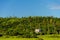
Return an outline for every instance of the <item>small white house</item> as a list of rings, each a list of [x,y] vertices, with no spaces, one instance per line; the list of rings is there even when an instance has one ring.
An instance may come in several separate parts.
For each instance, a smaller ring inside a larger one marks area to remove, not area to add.
[[[40,29],[35,29],[35,33],[39,33],[40,31]]]

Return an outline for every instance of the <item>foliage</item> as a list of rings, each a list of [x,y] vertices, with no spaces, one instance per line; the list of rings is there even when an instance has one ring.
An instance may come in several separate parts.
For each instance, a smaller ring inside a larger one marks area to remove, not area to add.
[[[59,35],[60,29],[60,18],[54,17],[50,16],[52,17],[48,17],[36,16],[32,17],[31,16],[27,17],[23,17],[21,18],[15,17],[5,17],[7,18],[0,17],[0,34],[3,35],[16,36],[20,35],[22,37],[30,38],[37,37],[37,34],[35,33],[35,29],[41,29],[41,31],[40,32],[45,34],[49,34],[51,33],[55,34],[58,33]]]

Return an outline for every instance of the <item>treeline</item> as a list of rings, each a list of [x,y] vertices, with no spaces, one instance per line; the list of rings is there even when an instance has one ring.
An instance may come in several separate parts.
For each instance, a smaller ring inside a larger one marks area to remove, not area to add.
[[[13,36],[17,36],[24,37],[28,38],[37,37],[37,33],[35,33],[35,29],[40,29],[40,32],[38,33],[39,35],[46,34],[57,34],[55,33],[59,34],[60,32],[60,18],[54,17],[53,16],[49,17],[36,16],[32,17],[31,16],[27,17],[20,17],[22,18],[16,17],[8,17],[4,18],[0,17],[0,37],[2,34],[2,36],[6,35]]]

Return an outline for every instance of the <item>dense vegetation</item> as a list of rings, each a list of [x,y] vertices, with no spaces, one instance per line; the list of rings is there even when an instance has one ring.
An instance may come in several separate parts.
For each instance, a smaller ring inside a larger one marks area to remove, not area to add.
[[[35,29],[40,29],[40,32],[38,34],[42,35],[43,34],[57,34],[55,33],[59,34],[60,32],[60,18],[54,17],[50,16],[52,17],[46,17],[36,16],[32,17],[30,16],[28,17],[21,17],[23,18],[15,17],[8,17],[4,18],[0,17],[0,36],[3,36],[1,35],[6,36],[4,35],[15,36],[24,37],[28,38],[37,37],[37,33],[35,33]]]

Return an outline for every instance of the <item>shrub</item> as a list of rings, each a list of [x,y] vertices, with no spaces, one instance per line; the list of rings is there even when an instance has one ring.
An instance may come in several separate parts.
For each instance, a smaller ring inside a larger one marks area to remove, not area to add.
[[[7,35],[6,34],[5,38],[9,38],[11,36]]]
[[[38,38],[37,40],[44,40],[42,38]]]

